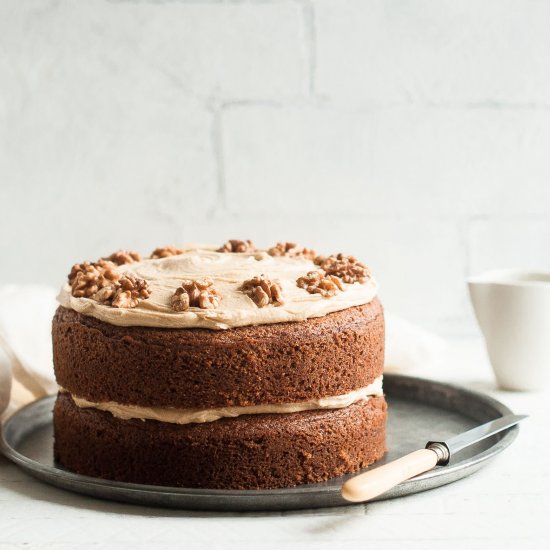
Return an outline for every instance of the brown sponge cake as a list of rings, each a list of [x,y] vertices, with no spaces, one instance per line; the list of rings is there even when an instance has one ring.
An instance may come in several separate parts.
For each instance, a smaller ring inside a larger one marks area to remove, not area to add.
[[[60,389],[54,412],[55,459],[61,466],[81,474],[128,482],[212,489],[269,489],[321,481],[365,468],[385,453],[386,406],[381,386],[384,357],[384,319],[376,282],[367,267],[350,255],[321,256],[288,242],[260,251],[249,241],[229,241],[221,247],[160,248],[145,259],[135,252],[119,251],[95,262],[75,264],[58,298],[60,303],[52,327],[55,372]]]
[[[121,423],[109,413],[92,409],[79,410],[68,394],[61,394],[56,404],[53,417],[56,427],[55,456],[64,466],[77,473],[121,481],[160,485],[229,489],[267,489],[320,481],[360,469],[380,458],[385,450],[386,404],[382,396],[338,410],[311,411],[282,415],[273,414],[251,415],[205,423],[177,425],[152,421],[129,420]]]
[[[92,401],[110,401],[147,406],[166,406],[188,408],[302,401],[318,397],[339,395],[370,384],[382,374],[384,357],[384,323],[381,303],[376,299],[369,303],[301,322],[239,327],[224,331],[201,329],[161,329],[146,327],[117,327],[60,306],[53,321],[54,362],[57,381],[65,390]]]

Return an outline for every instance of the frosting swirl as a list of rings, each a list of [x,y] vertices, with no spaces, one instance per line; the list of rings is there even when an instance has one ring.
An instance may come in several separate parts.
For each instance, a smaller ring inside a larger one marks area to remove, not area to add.
[[[377,295],[377,283],[372,277],[365,283],[344,284],[344,290],[329,298],[323,297],[319,294],[311,294],[296,284],[296,280],[311,271],[316,271],[320,268],[310,260],[303,257],[269,256],[266,252],[244,253],[220,253],[205,247],[185,250],[182,254],[163,258],[148,259],[120,266],[120,270],[149,281],[151,293],[149,298],[140,302],[135,308],[127,309],[114,308],[89,298],[72,296],[70,286],[65,283],[58,297],[58,302],[65,307],[114,325],[168,328],[192,328],[225,329],[242,326],[297,321],[323,316],[333,312],[368,303]],[[218,306],[213,309],[203,309],[192,307],[182,312],[171,310],[170,299],[183,279],[196,279],[205,277],[212,279],[222,298]],[[239,289],[243,282],[263,273],[280,283],[284,298],[284,305],[258,308],[252,299]]]

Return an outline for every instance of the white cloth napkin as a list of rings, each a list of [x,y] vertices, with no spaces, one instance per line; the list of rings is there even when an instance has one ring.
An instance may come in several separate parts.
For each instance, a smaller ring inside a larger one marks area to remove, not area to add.
[[[32,400],[56,391],[53,371],[51,337],[51,322],[56,306],[56,290],[50,287],[37,285],[7,285],[0,287],[0,413],[6,416],[22,405]]]
[[[447,345],[446,341],[439,336],[421,327],[402,318],[385,312],[386,332],[385,355],[385,372],[415,375],[435,375],[443,365]]]
[[[0,287],[0,413],[5,418],[22,405],[42,396],[53,393],[57,390],[53,372],[51,340],[51,320],[57,305],[55,300],[56,290],[50,287],[35,285],[8,285]],[[386,313],[386,371],[412,374],[438,366],[445,348],[445,343],[441,338],[401,318]]]

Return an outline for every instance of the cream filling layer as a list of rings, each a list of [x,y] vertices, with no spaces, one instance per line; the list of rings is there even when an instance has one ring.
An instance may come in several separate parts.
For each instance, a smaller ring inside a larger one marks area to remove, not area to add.
[[[383,396],[382,381],[381,375],[372,384],[345,394],[294,403],[272,404],[245,406],[224,407],[208,409],[182,409],[167,407],[144,407],[132,405],[125,405],[110,401],[97,403],[70,394],[74,402],[79,408],[93,408],[111,413],[114,417],[124,420],[137,419],[144,420],[156,420],[162,422],[177,424],[201,423],[210,422],[223,418],[232,418],[244,415],[265,414],[282,414],[324,409],[338,409],[347,407],[357,402],[368,400],[371,396]]]
[[[119,267],[121,272],[128,272],[149,282],[151,293],[149,298],[140,302],[137,307],[129,309],[114,308],[91,299],[73,297],[68,283],[61,290],[57,300],[62,306],[111,324],[122,326],[141,326],[165,328],[193,328],[226,329],[234,327],[297,321],[324,316],[330,313],[369,303],[377,295],[378,285],[372,276],[366,283],[343,284],[346,289],[327,299],[318,294],[312,294],[297,286],[296,280],[310,271],[316,271],[320,268],[308,259],[297,257],[273,257],[264,252],[250,254],[238,253],[219,253],[206,248],[190,248],[180,255],[159,259],[148,259]],[[214,309],[203,309],[192,307],[182,313],[171,310],[170,298],[183,279],[197,279],[205,277],[212,279],[222,298],[218,307]],[[272,305],[260,308],[245,294],[239,290],[243,282],[261,274],[279,281],[283,292],[284,304],[276,307]]]

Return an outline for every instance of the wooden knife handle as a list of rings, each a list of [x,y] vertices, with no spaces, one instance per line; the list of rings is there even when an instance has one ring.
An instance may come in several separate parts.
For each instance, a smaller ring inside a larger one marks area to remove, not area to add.
[[[352,502],[361,502],[369,500],[387,491],[401,482],[432,469],[436,466],[440,458],[436,451],[428,448],[415,451],[389,463],[354,477],[344,483],[341,491],[343,498]]]

